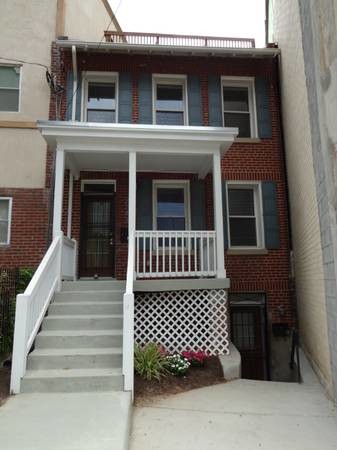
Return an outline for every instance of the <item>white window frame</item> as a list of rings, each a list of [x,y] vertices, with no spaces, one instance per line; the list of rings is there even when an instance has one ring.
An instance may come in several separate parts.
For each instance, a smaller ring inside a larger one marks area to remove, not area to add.
[[[230,111],[224,110],[224,102],[223,87],[244,87],[248,89],[248,100],[249,106],[250,124],[251,136],[247,139],[252,138],[258,138],[257,121],[256,106],[255,83],[255,77],[232,77],[223,76],[221,79],[221,91],[222,113],[222,122],[224,127],[226,127],[224,117],[225,112],[232,113],[243,113],[243,111]]]
[[[82,192],[83,194],[85,185],[96,184],[106,184],[113,185],[115,194],[116,192],[116,180],[112,179],[82,179],[81,182],[81,194]],[[98,195],[100,194],[98,193],[97,193]]]
[[[156,116],[157,108],[156,110],[157,89],[157,85],[160,84],[177,85],[181,85],[183,89],[183,125],[188,125],[189,121],[188,116],[188,105],[187,82],[187,75],[172,74],[174,75],[166,74],[152,74],[152,102],[153,120],[153,124],[156,124]],[[177,112],[181,112],[181,110],[171,110]]]
[[[184,190],[185,220],[185,232],[191,229],[190,192],[190,180],[153,180],[152,185],[153,222],[153,230],[157,230],[157,192],[158,188],[179,188],[177,189],[183,188]]]
[[[17,111],[10,111],[2,109],[0,109],[0,113],[13,114],[17,114],[21,112],[21,105],[22,85],[22,67],[21,65],[0,63],[0,67],[11,67],[15,68],[19,70],[19,87],[17,88],[1,88],[1,86],[0,85],[0,90],[2,89],[19,90],[18,107]]]
[[[8,219],[6,220],[1,220],[0,218],[0,222],[7,222],[7,241],[5,242],[1,242],[0,240],[0,246],[10,245],[11,234],[11,230],[12,214],[12,205],[13,201],[12,197],[0,197],[0,201],[8,201],[9,205],[8,206]]]
[[[118,123],[118,117],[119,95],[119,81],[117,72],[110,72],[90,71],[82,72],[82,93],[81,102],[82,106],[81,111],[81,122],[87,122],[87,113],[88,91],[88,85],[90,82],[107,83],[115,83],[115,100],[116,104],[115,117],[115,122],[113,123]]]
[[[262,189],[261,182],[243,181],[228,181],[226,184],[226,202],[228,245],[228,249],[239,249],[243,250],[256,249],[264,249],[265,247],[264,231],[263,212]],[[230,225],[230,217],[246,218],[250,218],[254,216],[230,216],[229,211],[229,199],[228,190],[232,188],[243,189],[253,189],[254,193],[254,214],[256,226],[256,236],[257,246],[231,246]]]

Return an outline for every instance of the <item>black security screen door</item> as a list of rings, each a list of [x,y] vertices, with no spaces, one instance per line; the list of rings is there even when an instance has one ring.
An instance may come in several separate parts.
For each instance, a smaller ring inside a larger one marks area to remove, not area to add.
[[[115,273],[115,224],[114,195],[89,195],[83,194],[82,199],[81,229],[80,252],[80,276],[97,276],[114,277]]]

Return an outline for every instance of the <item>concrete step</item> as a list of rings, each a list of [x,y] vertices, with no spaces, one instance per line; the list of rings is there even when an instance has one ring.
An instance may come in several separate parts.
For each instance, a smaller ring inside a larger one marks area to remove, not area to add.
[[[92,369],[46,370],[28,370],[22,381],[21,387],[21,391],[25,393],[37,392],[42,393],[67,392],[92,392],[122,390],[123,386],[122,370],[119,368],[107,368],[103,369]]]
[[[115,290],[102,290],[100,291],[63,291],[55,294],[54,302],[88,302],[92,303],[97,302],[121,302],[123,299],[123,291]]]
[[[67,369],[83,369],[106,368],[120,368],[122,365],[122,348],[104,348],[96,349],[80,348],[78,349],[37,349],[30,353],[27,360],[27,370]]]
[[[93,348],[122,347],[123,336],[122,335],[122,329],[118,330],[77,330],[73,331],[69,330],[59,330],[41,331],[38,335],[35,342],[35,349],[50,348]]]
[[[120,314],[111,314],[109,315],[51,315],[45,317],[42,323],[42,330],[96,330],[117,329],[121,329],[123,325],[123,316]]]
[[[84,302],[62,302],[52,303],[49,307],[48,311],[48,315],[88,315],[97,314],[101,315],[108,314],[123,314],[123,302],[96,302],[92,303]]]
[[[62,291],[85,291],[114,290],[118,290],[125,291],[126,281],[110,280],[79,280],[77,281],[63,281],[62,286]]]

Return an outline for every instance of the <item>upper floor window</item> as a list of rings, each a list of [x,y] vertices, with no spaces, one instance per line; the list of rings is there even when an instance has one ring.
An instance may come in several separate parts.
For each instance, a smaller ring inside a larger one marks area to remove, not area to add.
[[[83,120],[88,122],[115,123],[117,120],[117,76],[114,74],[106,73],[102,74],[90,73],[86,73],[84,79],[84,101]]]
[[[4,197],[0,197],[0,245],[8,245],[10,242],[10,234],[11,218],[12,202],[12,198]]]
[[[0,111],[13,112],[19,112],[20,94],[20,76],[21,68],[18,66],[0,65]]]
[[[254,84],[254,78],[234,78],[222,77],[222,92],[223,114],[223,122],[225,127],[237,127],[239,131],[238,137],[247,138],[252,138],[257,137],[256,114]]]
[[[186,90],[186,77],[178,76],[167,76],[155,75],[153,79],[153,87],[154,91],[153,95],[154,101],[154,114],[153,123],[160,125],[183,125],[187,124]]]
[[[227,196],[229,243],[229,248],[264,248],[263,229],[262,206],[262,200],[261,187],[260,183],[231,182],[227,184]]]

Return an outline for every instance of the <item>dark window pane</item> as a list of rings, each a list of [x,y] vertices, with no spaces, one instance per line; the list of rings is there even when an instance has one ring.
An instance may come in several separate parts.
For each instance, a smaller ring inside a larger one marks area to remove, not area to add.
[[[9,201],[7,200],[0,200],[0,220],[4,220],[7,221],[9,216]]]
[[[224,107],[224,111],[249,111],[248,88],[234,87],[224,87],[223,90]]]
[[[245,113],[224,113],[224,123],[225,127],[235,127],[239,129],[239,132],[238,137],[250,137],[251,135],[250,124],[250,115]]]
[[[184,194],[184,189],[174,188],[157,188],[157,215],[160,217],[185,217]]]
[[[111,123],[115,122],[115,111],[107,111],[101,110],[103,111],[97,110],[87,110],[87,121],[90,122]]]
[[[228,193],[229,213],[231,215],[241,215],[245,216],[250,215],[254,216],[254,193],[253,189],[228,189]]]
[[[18,67],[4,66],[0,66],[0,88],[19,88],[20,80],[20,68]]]
[[[0,221],[0,243],[7,243],[8,235],[8,222],[4,221]]]
[[[180,218],[172,217],[174,218],[166,217],[158,217],[157,220],[157,229],[160,230],[169,230],[174,231],[185,230],[185,218]]]
[[[111,83],[110,84],[106,83],[89,83],[88,90],[88,98],[87,109],[103,109],[107,110],[111,109],[115,109],[116,105],[115,102],[115,85]]]
[[[109,183],[95,184],[90,183],[86,183],[85,185],[84,183],[84,192],[89,193],[114,193],[114,185]]]
[[[182,112],[158,112],[157,110],[156,115],[156,124],[163,125],[183,125],[184,123],[184,116]]]
[[[19,110],[19,90],[13,89],[0,89],[0,111],[12,111],[14,112]]]
[[[157,87],[157,100],[174,101],[182,101],[183,97],[183,87],[180,85],[170,85],[158,84]]]
[[[256,227],[255,218],[229,218],[230,230],[230,238],[231,246],[257,246]]]

